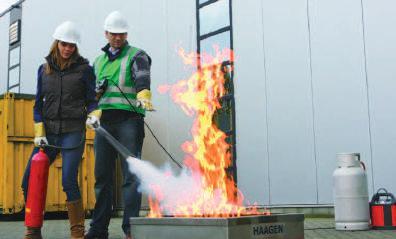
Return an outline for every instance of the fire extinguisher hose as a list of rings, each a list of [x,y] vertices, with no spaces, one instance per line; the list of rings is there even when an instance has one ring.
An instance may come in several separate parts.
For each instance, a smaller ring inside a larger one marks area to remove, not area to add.
[[[85,130],[83,133],[83,136],[78,144],[68,147],[59,146],[55,145],[48,144],[42,143],[44,144],[39,145],[39,147],[44,148],[46,147],[51,148],[59,149],[70,150],[75,149],[81,146],[85,141]]]
[[[130,156],[137,157],[134,155],[132,155],[130,151],[123,145],[118,141],[109,133],[102,127],[99,125],[94,125],[95,132],[106,138],[111,145],[120,153],[123,158],[127,158]],[[172,161],[176,164],[177,164],[178,167],[183,168],[181,164],[178,161],[174,160]]]

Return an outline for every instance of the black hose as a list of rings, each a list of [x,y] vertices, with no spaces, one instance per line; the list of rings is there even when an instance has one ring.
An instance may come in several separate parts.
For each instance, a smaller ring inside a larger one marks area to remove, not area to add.
[[[126,159],[127,158],[130,156],[135,157],[127,148],[118,141],[109,133],[102,127],[97,124],[95,125],[94,126],[95,132],[106,138],[109,143],[120,153],[122,157]],[[179,167],[182,168],[182,165],[178,164]],[[179,162],[174,162],[177,163]]]
[[[67,150],[72,150],[77,148],[81,146],[85,141],[85,132],[84,132],[80,142],[76,145],[69,147],[64,147],[55,145],[45,144],[42,140],[42,144],[39,145],[40,148],[51,148]]]
[[[147,127],[151,134],[153,136],[157,143],[163,150],[168,156],[179,168],[183,168],[183,166],[181,164],[181,163],[174,159],[174,158],[166,149],[161,143],[154,133],[153,131],[148,124],[144,121],[145,126]],[[136,113],[137,111],[137,110],[133,104],[132,104],[128,98],[121,89],[118,85],[118,84],[113,81],[110,79],[109,79],[119,90],[120,92],[130,105],[133,108]]]

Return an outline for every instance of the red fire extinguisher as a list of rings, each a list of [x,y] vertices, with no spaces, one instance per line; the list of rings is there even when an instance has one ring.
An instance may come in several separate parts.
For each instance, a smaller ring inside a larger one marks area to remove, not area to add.
[[[40,148],[39,152],[34,155],[31,161],[30,176],[29,176],[27,200],[25,210],[25,226],[30,227],[40,227],[43,225],[43,221],[45,206],[47,189],[48,181],[49,168],[50,162],[48,157],[42,148]]]

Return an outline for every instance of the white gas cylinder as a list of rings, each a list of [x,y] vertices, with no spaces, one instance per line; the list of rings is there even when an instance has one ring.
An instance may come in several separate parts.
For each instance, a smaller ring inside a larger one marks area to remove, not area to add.
[[[368,230],[370,225],[368,189],[366,172],[364,164],[360,160],[360,153],[339,153],[337,156],[337,167],[333,174],[333,191],[335,215],[335,220],[336,230]]]

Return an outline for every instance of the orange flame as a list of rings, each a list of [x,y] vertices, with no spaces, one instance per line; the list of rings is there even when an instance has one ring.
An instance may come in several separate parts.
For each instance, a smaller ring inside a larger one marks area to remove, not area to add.
[[[220,50],[215,47],[216,56],[205,54],[199,56],[195,53],[186,54],[184,50],[180,48],[179,53],[185,64],[196,67],[198,58],[203,62],[200,69],[193,73],[189,79],[180,81],[173,85],[163,85],[158,88],[159,93],[170,93],[174,102],[180,105],[182,109],[188,116],[195,117],[191,131],[192,135],[192,140],[183,143],[181,147],[185,154],[184,165],[190,169],[195,179],[200,181],[199,185],[202,187],[199,191],[200,195],[192,195],[195,200],[191,203],[179,203],[176,208],[171,209],[173,215],[185,217],[231,217],[240,216],[246,214],[259,214],[257,208],[249,209],[242,206],[244,199],[243,195],[238,189],[231,175],[227,174],[227,170],[232,166],[232,157],[230,145],[226,141],[226,134],[217,127],[213,120],[215,112],[222,107],[219,99],[227,93],[225,87],[225,82],[230,73],[222,63],[227,59],[233,60],[233,52],[229,49]],[[160,188],[155,188],[156,199],[149,197],[150,212],[149,217],[161,217],[165,209],[160,206],[162,196]]]

